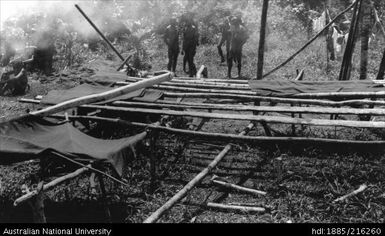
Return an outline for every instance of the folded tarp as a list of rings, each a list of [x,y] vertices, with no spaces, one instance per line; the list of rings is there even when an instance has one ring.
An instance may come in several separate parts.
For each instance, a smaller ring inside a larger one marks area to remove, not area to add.
[[[101,86],[86,84],[82,84],[78,86],[70,89],[64,90],[53,90],[48,93],[41,101],[42,104],[52,105],[56,104],[76,98],[89,95],[96,94],[108,91],[114,89],[111,87]],[[135,98],[134,100],[141,101],[153,102],[159,99],[163,96],[163,93],[159,91],[148,91],[145,89],[140,89],[129,93],[99,103],[99,104],[103,103],[107,103],[118,100],[127,100]]]
[[[121,139],[109,140],[98,139],[83,133],[74,127],[69,122],[58,125],[42,118],[30,115],[16,120],[0,123],[0,164],[9,164],[38,158],[44,152],[52,149],[65,155],[70,153],[72,158],[75,156],[82,160],[86,159],[95,160],[106,161],[112,164],[119,175],[121,175],[125,164],[132,153],[133,147],[137,142],[143,138],[145,134],[140,134],[126,138]]]
[[[264,96],[288,97],[302,93],[314,93],[337,92],[373,92],[384,91],[383,85],[375,83],[371,81],[320,81],[316,82],[308,81],[301,81],[279,80],[250,80],[249,85],[253,91],[255,91],[257,95]]]

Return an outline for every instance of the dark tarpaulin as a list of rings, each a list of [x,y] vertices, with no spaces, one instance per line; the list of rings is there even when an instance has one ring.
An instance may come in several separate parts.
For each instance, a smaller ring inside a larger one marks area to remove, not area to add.
[[[302,93],[315,93],[338,92],[373,92],[384,91],[383,85],[375,83],[371,81],[320,81],[316,82],[308,81],[301,81],[279,80],[250,80],[249,85],[253,91],[255,91],[257,95],[265,96],[288,97]]]
[[[113,89],[112,87],[100,86],[88,84],[82,84],[78,86],[70,89],[64,90],[53,90],[49,92],[46,96],[44,96],[40,103],[50,105],[56,104],[76,98],[89,95],[96,94],[108,91]],[[118,100],[126,100],[133,99],[139,101],[148,101],[153,102],[159,99],[163,96],[163,93],[159,91],[149,91],[145,89],[141,89],[110,99],[106,101],[99,102],[99,104],[103,104]]]
[[[40,154],[51,149],[55,150],[65,155],[68,154],[79,157],[83,161],[85,157],[91,160],[107,161],[112,164],[119,175],[122,175],[123,168],[128,159],[133,153],[133,146],[140,140],[144,138],[145,134],[140,134],[126,138],[111,140],[98,139],[83,133],[74,127],[69,122],[58,125],[42,118],[30,115],[16,120],[0,123],[0,164],[7,164],[39,158]]]
[[[81,79],[81,83],[85,83],[95,85],[110,86],[116,83],[117,82],[136,82],[136,80],[130,79],[127,75],[120,72],[119,72],[98,71],[97,70],[96,74],[88,78],[85,78]]]

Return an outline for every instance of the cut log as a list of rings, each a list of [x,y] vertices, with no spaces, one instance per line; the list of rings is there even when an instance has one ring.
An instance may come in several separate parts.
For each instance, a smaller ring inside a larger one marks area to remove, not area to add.
[[[149,87],[156,84],[172,79],[172,73],[169,72],[143,81],[138,82],[118,88],[105,92],[86,96],[69,100],[59,104],[42,109],[42,110],[31,112],[32,115],[45,116],[53,114],[85,104],[91,103],[108,100],[127,93],[143,88]]]
[[[88,167],[84,167],[77,170],[71,173],[58,178],[44,185],[43,186],[42,191],[46,191],[64,182],[72,179],[77,177],[82,174],[88,171],[91,166],[91,165],[86,166]],[[37,195],[38,195],[38,190],[34,190],[18,198],[14,201],[14,206],[16,206],[23,202],[27,201],[28,200]]]
[[[242,206],[230,205],[223,204],[210,202],[208,204],[207,202],[207,207],[215,209],[230,211],[239,211],[245,213],[258,213],[265,212],[265,208],[259,207]]]
[[[153,223],[157,221],[164,213],[170,209],[178,202],[184,198],[188,193],[190,191],[198,184],[210,173],[212,169],[216,167],[217,165],[226,155],[232,148],[232,147],[231,143],[225,146],[225,147],[214,159],[208,166],[204,169],[186,185],[175,195],[169,200],[161,207],[148,217],[143,223]],[[242,136],[248,133],[248,131],[254,127],[254,123],[250,123],[247,128],[238,135]]]

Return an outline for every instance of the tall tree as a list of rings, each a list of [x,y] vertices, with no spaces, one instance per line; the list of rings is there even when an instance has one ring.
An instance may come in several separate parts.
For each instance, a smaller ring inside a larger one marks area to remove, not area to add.
[[[362,13],[361,22],[361,31],[360,35],[361,39],[361,53],[360,74],[360,80],[365,80],[367,77],[368,54],[369,44],[369,38],[370,30],[372,27],[372,14],[372,10],[370,2],[372,0],[363,0],[362,3],[362,8],[361,15]]]

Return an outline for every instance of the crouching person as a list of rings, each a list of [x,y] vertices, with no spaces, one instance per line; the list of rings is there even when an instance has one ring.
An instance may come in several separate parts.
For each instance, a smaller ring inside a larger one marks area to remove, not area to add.
[[[9,72],[2,74],[0,81],[0,95],[5,96],[13,96],[22,95],[26,93],[29,89],[28,80],[26,72],[24,68],[23,62],[17,61],[18,62],[13,62],[13,70]]]

